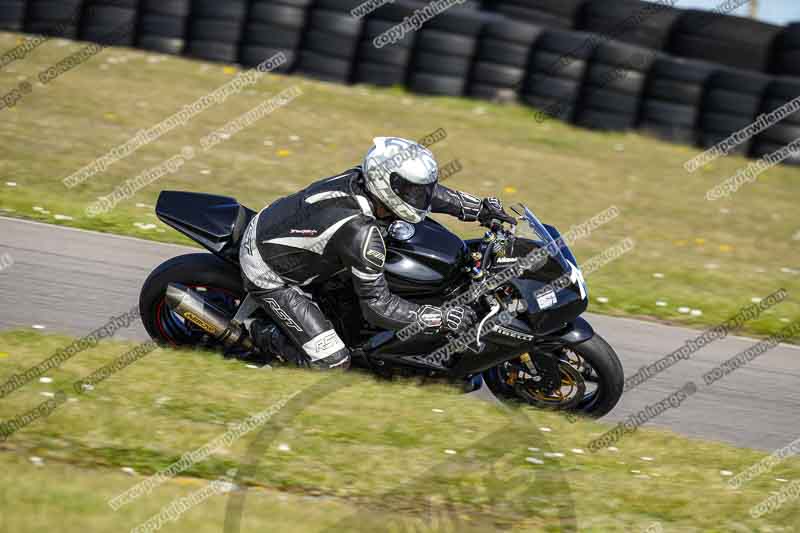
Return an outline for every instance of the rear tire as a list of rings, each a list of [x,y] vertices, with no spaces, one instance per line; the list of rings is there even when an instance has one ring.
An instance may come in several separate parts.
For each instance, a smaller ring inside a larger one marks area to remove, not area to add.
[[[189,286],[211,287],[230,294],[233,299],[244,299],[245,292],[241,275],[238,268],[209,253],[195,253],[175,257],[161,264],[148,276],[141,289],[139,304],[142,323],[152,339],[162,344],[174,345],[183,344],[180,339],[172,338],[160,322],[159,314],[166,311],[165,295],[168,284],[173,282]]]

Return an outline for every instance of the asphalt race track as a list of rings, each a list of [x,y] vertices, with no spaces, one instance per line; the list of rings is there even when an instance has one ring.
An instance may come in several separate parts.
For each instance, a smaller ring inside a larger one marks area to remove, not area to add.
[[[0,273],[0,330],[19,328],[29,329],[35,324],[45,326],[44,332],[61,332],[79,336],[101,326],[111,315],[118,315],[136,305],[141,284],[152,269],[166,259],[195,249],[0,217],[0,254],[10,253],[15,263]],[[702,373],[754,344],[754,340],[729,337],[705,346],[688,360],[682,361],[626,394],[607,420],[616,421],[664,398],[693,379],[700,389],[678,408],[668,410],[649,424],[667,427],[685,435],[724,441],[743,446],[771,450],[787,444],[800,436],[800,348],[781,344],[708,388],[702,383]],[[629,374],[682,346],[686,340],[697,335],[698,331],[633,320],[590,315],[588,319],[616,350]],[[147,335],[139,323],[117,334],[118,338],[145,339]]]

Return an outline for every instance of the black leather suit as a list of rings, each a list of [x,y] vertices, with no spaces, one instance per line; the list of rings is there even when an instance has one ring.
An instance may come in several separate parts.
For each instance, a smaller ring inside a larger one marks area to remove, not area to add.
[[[366,192],[360,166],[338,175],[321,180],[294,194],[280,199],[263,209],[251,222],[244,234],[240,251],[240,261],[248,290],[261,300],[265,309],[291,343],[283,342],[274,331],[268,335],[271,339],[259,339],[258,332],[253,332],[257,342],[271,345],[274,351],[303,351],[296,356],[318,366],[329,367],[346,365],[349,360],[349,351],[336,333],[331,323],[302,288],[313,282],[321,282],[344,270],[350,273],[365,318],[376,327],[396,330],[417,321],[420,306],[391,293],[383,274],[386,249],[381,228],[376,223],[374,202]],[[481,199],[437,184],[432,205],[432,212],[453,215],[465,221],[477,220],[481,207]]]

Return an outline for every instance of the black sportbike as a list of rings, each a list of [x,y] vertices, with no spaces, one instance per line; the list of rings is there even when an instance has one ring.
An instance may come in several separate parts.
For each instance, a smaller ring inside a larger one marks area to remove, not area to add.
[[[420,304],[442,305],[448,302],[469,303],[480,319],[471,331],[456,338],[405,331],[399,333],[376,329],[364,320],[348,274],[343,272],[326,281],[304,287],[334,324],[336,331],[352,351],[353,365],[384,375],[422,375],[463,381],[467,390],[487,385],[498,398],[520,400],[539,407],[570,411],[597,418],[611,411],[623,392],[623,370],[615,351],[580,317],[589,303],[586,286],[575,258],[555,228],[541,223],[530,210],[521,205],[511,206],[521,223],[507,228],[494,221],[483,238],[464,241],[431,218],[415,225],[398,220],[388,227],[385,275],[393,293]],[[223,350],[226,354],[246,360],[261,357],[242,324],[246,319],[266,315],[244,290],[238,260],[240,239],[249,221],[256,213],[229,197],[174,191],[161,192],[156,208],[158,218],[211,251],[178,256],[159,265],[144,282],[139,300],[143,323],[152,338],[165,344]]]

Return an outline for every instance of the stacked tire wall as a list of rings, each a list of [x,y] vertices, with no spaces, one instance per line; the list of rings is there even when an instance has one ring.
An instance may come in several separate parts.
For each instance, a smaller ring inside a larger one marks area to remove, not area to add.
[[[70,38],[78,38],[78,26],[81,16],[83,4],[82,0],[29,0],[27,4],[26,17],[24,26],[27,33],[40,34],[47,36]]]
[[[733,67],[761,72],[768,72],[774,44],[781,31],[780,27],[748,19],[694,10],[687,10],[681,15],[673,31],[669,52],[673,55],[713,62]]]
[[[414,91],[425,94],[460,96],[465,94],[468,79],[483,24],[484,18],[473,10],[452,8],[430,20],[420,29],[415,43],[408,86]]]
[[[527,72],[522,90],[521,101],[540,110],[537,120],[542,121],[546,116],[567,121],[572,120],[577,110],[582,89],[593,50],[588,44],[596,41],[596,36],[588,33],[553,30],[546,30],[535,43],[530,53]]]
[[[590,63],[580,101],[580,109],[576,119],[577,124],[588,128],[608,130],[624,130],[633,129],[638,123],[641,100],[648,74],[655,57],[652,51],[624,43],[611,41],[601,43],[595,50]]]
[[[193,57],[233,63],[238,61],[239,55],[239,46],[249,5],[249,0],[192,0],[187,43],[185,53]]]
[[[191,0],[141,0],[139,26],[136,43],[137,47],[157,52],[172,54],[181,54],[185,47]]]
[[[662,3],[644,3],[638,0],[588,0],[583,6],[581,18],[577,26],[583,30],[608,36],[616,40],[655,50],[665,50],[669,44],[674,25],[681,15],[681,11]]]
[[[699,143],[701,147],[710,148],[729,136],[753,123],[760,110],[762,100],[769,81],[767,76],[749,71],[729,69],[719,69],[714,71],[706,84],[699,129],[700,133]],[[751,139],[737,145],[731,152],[743,155],[749,155]]]
[[[279,52],[283,52],[288,60],[276,70],[284,72],[291,71],[296,61],[301,42],[307,22],[311,0],[280,0],[276,1],[256,1],[251,4],[249,13],[244,30],[239,60],[243,65],[251,67],[256,65]]]
[[[468,94],[473,97],[491,100],[512,100],[516,98],[525,80],[532,47],[544,32],[542,27],[526,23],[513,21],[503,17],[488,22],[484,25],[478,45],[478,50],[473,64]]]
[[[673,0],[490,0],[460,4],[439,0],[398,0],[365,4],[363,0],[0,0],[0,30],[79,39],[113,45],[131,45],[162,53],[181,54],[199,59],[255,66],[282,51],[289,60],[277,70],[340,83],[366,83],[379,86],[405,86],[418,93],[451,96],[465,96],[496,101],[517,100],[536,109],[533,116],[538,122],[549,116],[594,129],[621,131],[638,129],[670,141],[711,147],[800,95],[800,22],[782,27],[724,14],[675,8]],[[800,110],[736,146],[737,154],[761,156],[800,137]]]
[[[311,12],[309,25],[303,39],[297,71],[320,80],[347,83],[351,81],[351,74],[361,38],[364,21],[351,15],[349,11],[354,3],[349,0],[318,0]]]
[[[24,30],[25,16],[27,5],[27,0],[0,0],[0,31],[7,31],[20,32]]]
[[[756,136],[753,142],[752,156],[761,157],[774,152],[800,138],[800,100],[800,78],[778,78],[770,81],[765,91],[765,96],[761,104],[760,113],[768,116],[772,114],[775,119],[783,117],[780,122],[764,130]],[[786,162],[800,165],[800,155],[794,153]]]
[[[381,7],[377,10],[367,15],[361,39],[359,43],[354,81],[358,83],[366,83],[379,86],[403,85],[406,81],[410,65],[417,32],[408,33],[388,47],[382,45],[386,39],[385,34],[402,22],[404,18],[423,5],[414,2],[404,1],[399,1]]]
[[[580,23],[583,6],[586,0],[494,0],[488,3],[488,9],[499,13],[512,20],[532,23],[547,28],[571,29],[580,27]]]
[[[138,16],[139,0],[86,0],[82,7],[83,11],[80,20],[79,39],[108,45],[123,46],[131,46],[135,43]]]
[[[665,140],[687,144],[695,144],[698,139],[698,123],[704,91],[707,81],[716,68],[713,64],[666,56],[655,58],[644,92],[639,129]]]
[[[800,77],[800,23],[792,23],[784,30],[776,41],[773,57],[773,66],[772,71],[777,74],[788,76]]]

